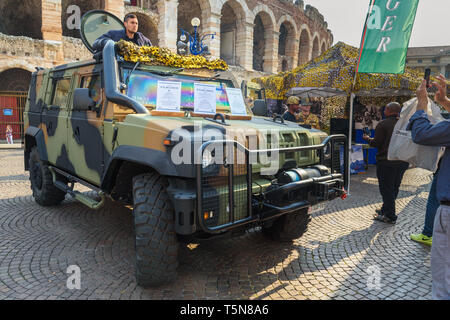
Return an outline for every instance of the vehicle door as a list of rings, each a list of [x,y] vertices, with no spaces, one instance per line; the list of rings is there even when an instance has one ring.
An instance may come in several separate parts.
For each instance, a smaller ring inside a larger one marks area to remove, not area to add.
[[[103,137],[104,133],[103,122],[104,116],[102,111],[103,107],[102,76],[101,71],[92,73],[78,75],[77,80],[76,88],[85,88],[89,89],[90,96],[95,102],[95,106],[88,109],[77,110],[73,107],[70,114],[68,126],[70,155],[74,166],[74,174],[83,179],[99,186],[104,168],[104,158],[105,150],[103,142]]]
[[[72,167],[68,152],[67,125],[72,92],[73,75],[58,75],[52,74],[48,85],[48,89],[45,98],[45,104],[42,113],[42,122],[41,129],[43,130],[46,141],[48,161],[52,164],[61,169],[70,171]]]

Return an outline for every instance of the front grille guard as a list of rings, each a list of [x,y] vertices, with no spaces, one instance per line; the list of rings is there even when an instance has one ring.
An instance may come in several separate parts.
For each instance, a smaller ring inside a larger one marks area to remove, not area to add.
[[[262,217],[252,214],[252,165],[249,160],[252,155],[256,156],[273,152],[286,153],[290,152],[317,151],[320,160],[319,164],[331,166],[331,173],[342,173],[343,170],[345,189],[348,189],[349,177],[349,151],[348,138],[344,135],[332,135],[327,138],[319,145],[295,147],[280,149],[258,150],[250,150],[238,142],[225,140],[217,141],[212,140],[205,143],[196,151],[195,158],[201,160],[196,164],[197,202],[197,220],[202,230],[207,233],[215,234],[242,226],[248,224],[260,221]],[[228,185],[227,200],[228,221],[216,226],[209,226],[204,216],[204,197],[206,190],[204,183],[204,175],[203,160],[205,149],[211,147],[217,146],[226,147],[234,146],[234,155],[238,152],[243,152],[245,156],[245,177],[247,186],[245,195],[246,203],[247,216],[243,218],[236,217],[235,212],[236,207],[235,192],[236,188],[235,183],[238,177],[235,176],[236,166],[234,163],[222,165],[227,168],[228,173],[226,178]],[[325,153],[327,147],[330,148],[329,152]],[[341,159],[344,163],[342,169]],[[339,164],[338,168],[335,164]],[[343,152],[343,159],[341,158]]]

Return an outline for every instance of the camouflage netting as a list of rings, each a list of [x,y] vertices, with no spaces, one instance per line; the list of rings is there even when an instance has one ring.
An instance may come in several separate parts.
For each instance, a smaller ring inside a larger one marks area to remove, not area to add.
[[[130,42],[122,40],[117,43],[117,48],[126,61],[133,62],[140,62],[144,64],[164,66],[191,69],[195,69],[206,68],[212,70],[221,70],[225,71],[228,70],[228,66],[225,61],[219,59],[215,60],[209,60],[202,56],[193,56],[195,55],[184,56],[173,54],[169,49],[152,46],[144,46],[140,47]]]
[[[358,56],[358,49],[340,42],[312,61],[295,69],[290,72],[285,72],[274,76],[259,78],[252,80],[266,88],[266,94],[268,99],[277,99],[282,100],[286,98],[286,94],[291,88],[298,87],[329,87],[341,89],[350,94],[353,83]],[[389,74],[358,74],[356,84],[354,91],[358,96],[379,97],[400,96],[412,96],[423,79],[423,73],[406,67],[405,73],[397,75]]]

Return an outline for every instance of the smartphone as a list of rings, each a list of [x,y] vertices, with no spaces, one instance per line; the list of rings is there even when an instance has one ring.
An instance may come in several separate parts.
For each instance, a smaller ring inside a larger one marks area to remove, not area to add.
[[[425,74],[424,78],[427,82],[426,84],[427,88],[430,88],[431,86],[430,80],[431,74],[431,69],[427,68],[426,70],[425,68]]]

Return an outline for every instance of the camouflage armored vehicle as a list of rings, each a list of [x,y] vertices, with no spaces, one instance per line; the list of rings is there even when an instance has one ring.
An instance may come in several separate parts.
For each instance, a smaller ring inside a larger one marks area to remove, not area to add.
[[[136,258],[136,279],[141,286],[156,286],[172,281],[176,276],[178,243],[205,240],[218,236],[241,234],[251,228],[260,227],[265,234],[277,240],[290,240],[298,238],[306,231],[312,207],[345,195],[347,157],[342,158],[341,150],[346,148],[346,136],[328,136],[323,132],[303,128],[293,123],[286,123],[279,117],[272,119],[248,115],[236,115],[231,112],[227,89],[238,87],[229,73],[202,69],[193,70],[170,67],[146,65],[127,61],[119,54],[115,43],[109,40],[101,52],[91,60],[67,64],[50,69],[40,69],[33,73],[25,113],[25,167],[30,173],[31,188],[36,202],[43,206],[59,205],[68,194],[93,209],[100,209],[107,198],[133,206]],[[107,28],[121,28],[120,20],[103,12],[92,12],[84,17],[82,31],[91,33],[83,36],[86,46],[92,50],[92,41]],[[180,112],[156,110],[159,81],[182,83]],[[196,83],[215,85],[217,94],[216,115],[194,113],[194,87]],[[76,183],[91,189],[97,193],[80,193],[73,188]]]

